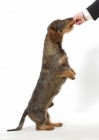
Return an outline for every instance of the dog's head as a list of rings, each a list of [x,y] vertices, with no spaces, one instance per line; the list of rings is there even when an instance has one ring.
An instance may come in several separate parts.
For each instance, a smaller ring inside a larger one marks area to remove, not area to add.
[[[60,20],[56,20],[51,23],[48,27],[48,33],[50,40],[54,43],[61,42],[64,34],[67,32],[68,32],[73,28],[73,24],[74,24],[73,18],[66,18],[68,19]]]

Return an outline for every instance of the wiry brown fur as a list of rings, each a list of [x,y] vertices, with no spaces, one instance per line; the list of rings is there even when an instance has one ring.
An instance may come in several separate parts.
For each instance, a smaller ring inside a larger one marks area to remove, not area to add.
[[[60,90],[61,87],[65,82],[67,78],[74,79],[75,79],[75,73],[73,69],[70,66],[68,62],[68,58],[65,52],[62,48],[62,41],[64,33],[65,33],[71,30],[73,26],[73,19],[71,18],[67,18],[69,19],[61,20],[57,20],[52,22],[48,27],[47,32],[48,30],[44,43],[44,49],[43,53],[42,66],[39,78],[37,82],[37,84],[34,90],[31,98],[26,109],[25,110],[20,121],[19,126],[15,129],[7,130],[10,131],[14,131],[22,129],[23,124],[27,115],[36,123],[36,129],[39,130],[52,130],[55,128],[53,127],[58,127],[62,126],[62,123],[51,123],[50,121],[50,117],[47,110],[49,107],[53,106],[53,105],[52,101],[55,95],[57,95]]]

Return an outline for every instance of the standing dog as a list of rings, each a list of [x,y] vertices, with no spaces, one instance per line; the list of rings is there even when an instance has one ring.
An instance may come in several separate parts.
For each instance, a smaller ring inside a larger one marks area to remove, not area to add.
[[[37,82],[37,84],[34,90],[31,98],[26,109],[25,110],[20,121],[19,126],[15,129],[7,130],[10,131],[16,131],[22,129],[23,123],[24,125],[25,117],[28,115],[32,121],[34,121],[36,124],[36,130],[52,130],[55,128],[53,127],[58,127],[62,126],[62,123],[51,123],[50,121],[50,117],[47,110],[49,107],[53,106],[52,99],[53,101],[54,96],[58,94],[62,85],[64,84],[67,78],[74,79],[75,79],[75,73],[73,69],[70,66],[68,62],[68,58],[65,52],[62,48],[62,42],[63,36],[65,33],[70,31],[73,27],[73,25],[74,23],[72,18],[67,18],[69,19],[61,20],[56,20],[51,23],[48,27],[47,32],[44,43],[44,49],[43,53],[42,66],[39,78]]]

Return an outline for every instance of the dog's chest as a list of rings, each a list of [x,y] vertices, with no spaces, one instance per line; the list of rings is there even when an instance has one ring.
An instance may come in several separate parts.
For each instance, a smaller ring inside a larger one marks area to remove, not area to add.
[[[61,56],[58,61],[59,63],[59,65],[66,65],[68,68],[68,58],[66,54],[65,54]]]

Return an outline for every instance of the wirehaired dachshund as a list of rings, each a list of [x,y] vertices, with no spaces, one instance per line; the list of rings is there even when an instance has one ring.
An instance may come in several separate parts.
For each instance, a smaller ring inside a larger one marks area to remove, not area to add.
[[[49,107],[53,106],[53,102],[52,101],[55,95],[56,96],[58,94],[61,88],[61,87],[65,82],[67,78],[69,78],[73,80],[75,79],[75,74],[74,70],[70,67],[68,60],[67,54],[66,53],[62,48],[62,43],[63,35],[67,32],[71,31],[74,25],[73,18],[66,18],[68,19],[60,20],[56,20],[51,23],[48,27],[47,29],[47,33],[45,37],[43,55],[42,62],[42,66],[39,78],[30,100],[28,103],[27,107],[24,112],[17,128],[9,130],[6,131],[16,131],[22,129],[25,119],[26,116],[28,115],[32,121],[34,121],[36,125],[36,130],[53,130],[55,126],[56,127],[61,127],[62,125],[62,123],[51,123],[50,120],[50,116],[47,110],[48,110]]]

